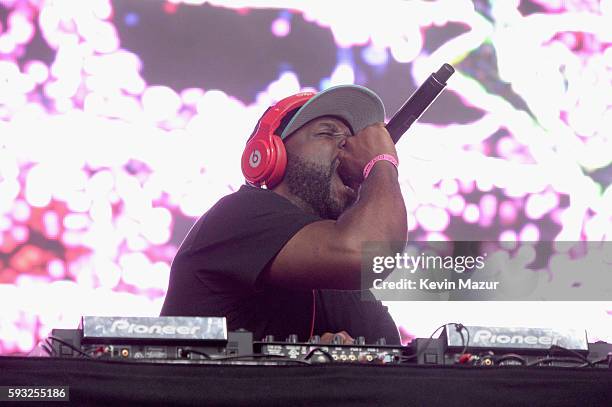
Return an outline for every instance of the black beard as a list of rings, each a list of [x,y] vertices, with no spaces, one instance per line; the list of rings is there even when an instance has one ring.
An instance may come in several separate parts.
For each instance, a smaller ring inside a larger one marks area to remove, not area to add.
[[[332,197],[332,179],[334,170],[332,166],[325,166],[307,161],[300,157],[287,153],[288,159],[286,170],[284,178],[287,184],[290,193],[303,201],[316,214],[322,218],[336,220],[348,205],[339,202]]]

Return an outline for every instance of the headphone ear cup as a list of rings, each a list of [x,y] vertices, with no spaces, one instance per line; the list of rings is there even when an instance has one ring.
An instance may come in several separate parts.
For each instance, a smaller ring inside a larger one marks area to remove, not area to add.
[[[287,157],[285,145],[280,137],[276,135],[272,135],[272,141],[274,152],[274,163],[271,163],[271,172],[266,181],[266,185],[268,188],[272,188],[282,181],[286,169],[287,161]]]
[[[242,155],[241,164],[243,174],[248,182],[259,186],[268,179],[271,172],[276,161],[275,156],[276,158],[275,148],[272,142],[261,138],[256,138],[248,143]]]
[[[286,169],[287,161],[285,146],[281,138],[273,133],[281,123],[286,114],[301,107],[316,94],[312,92],[301,92],[283,99],[266,110],[259,120],[248,141],[241,159],[241,168],[246,180],[253,185],[260,186],[264,184],[269,188],[276,186],[282,181]]]

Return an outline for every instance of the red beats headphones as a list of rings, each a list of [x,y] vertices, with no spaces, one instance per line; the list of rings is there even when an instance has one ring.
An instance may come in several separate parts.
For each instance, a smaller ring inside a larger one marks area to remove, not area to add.
[[[248,142],[242,155],[241,164],[242,171],[248,183],[258,186],[265,185],[268,189],[276,186],[283,178],[287,162],[286,150],[280,135],[273,134],[286,114],[292,110],[301,107],[316,94],[312,92],[302,92],[283,99],[267,110],[259,121],[257,127]]]

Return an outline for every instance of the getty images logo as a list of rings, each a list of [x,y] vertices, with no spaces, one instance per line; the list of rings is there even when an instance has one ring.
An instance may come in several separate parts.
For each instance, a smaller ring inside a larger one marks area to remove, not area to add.
[[[510,335],[506,334],[493,333],[489,330],[484,329],[480,329],[475,332],[472,344],[481,346],[508,345],[508,344],[519,345],[546,345],[548,346],[557,344],[561,338],[560,336],[554,336],[542,335],[538,336],[534,335],[526,335],[515,333]]]
[[[111,333],[124,334],[143,334],[164,336],[165,335],[195,335],[197,331],[202,327],[198,326],[178,325],[167,324],[167,325],[156,324],[148,325],[131,323],[126,320],[117,320],[112,323],[110,330]]]

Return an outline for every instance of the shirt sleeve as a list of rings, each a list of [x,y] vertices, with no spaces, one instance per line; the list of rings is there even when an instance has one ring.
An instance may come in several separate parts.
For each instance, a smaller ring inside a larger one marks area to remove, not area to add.
[[[189,262],[195,262],[203,266],[196,268],[200,279],[205,279],[210,288],[214,290],[215,281],[222,283],[223,289],[227,290],[228,279],[234,282],[236,289],[255,289],[258,276],[266,266],[295,234],[306,225],[322,219],[305,212],[283,197],[271,191],[247,186],[243,186],[239,191],[224,198],[204,215],[204,219],[196,224],[197,230],[190,232],[195,234],[185,254]]]

